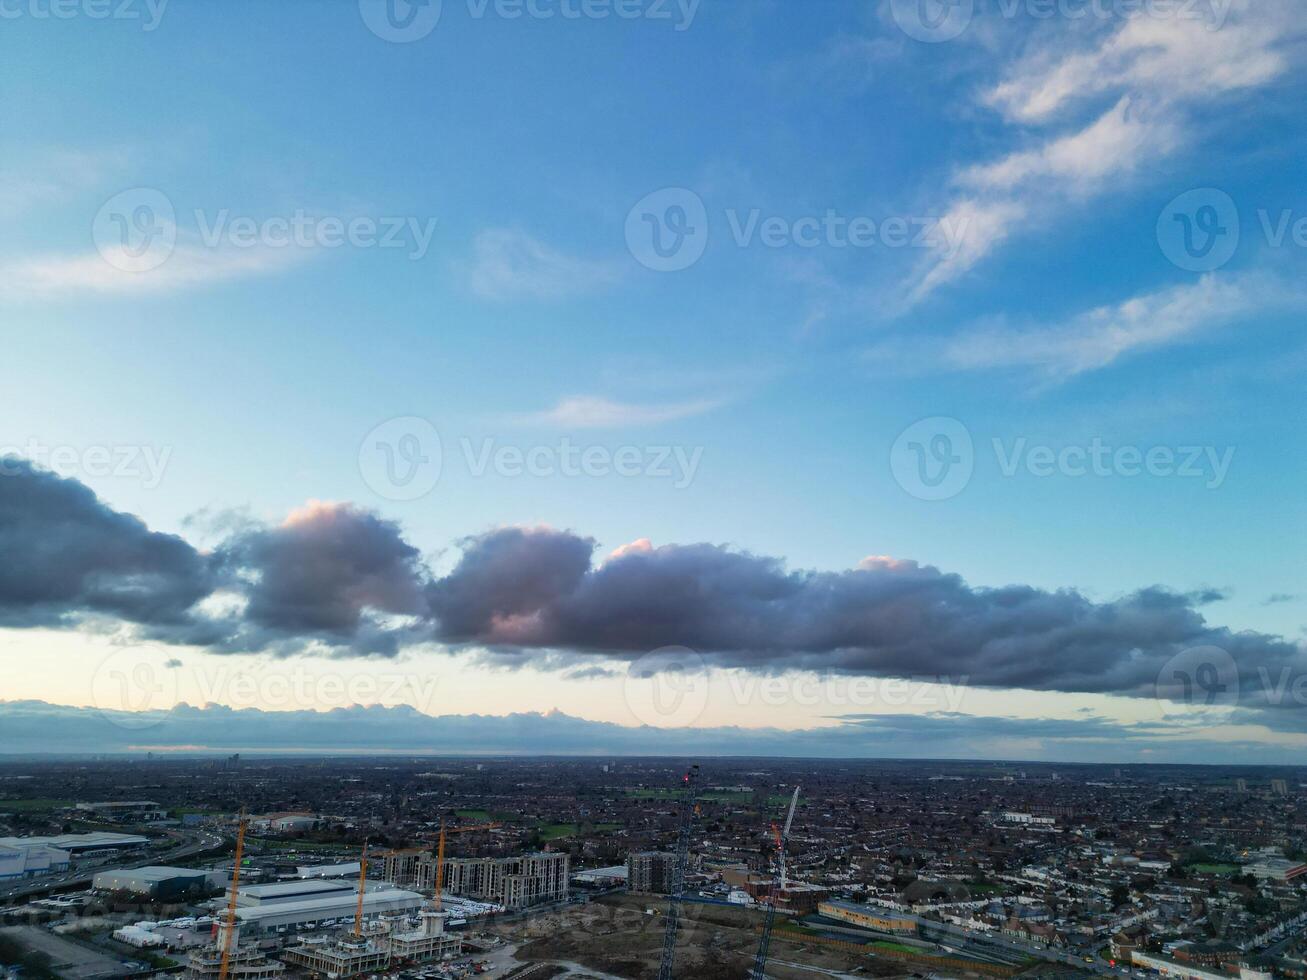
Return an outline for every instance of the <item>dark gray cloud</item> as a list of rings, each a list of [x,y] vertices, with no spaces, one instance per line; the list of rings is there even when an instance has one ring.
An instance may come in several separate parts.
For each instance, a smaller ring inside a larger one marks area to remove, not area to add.
[[[1262,671],[1303,673],[1307,665],[1300,646],[1278,637],[1208,625],[1198,606],[1214,600],[1212,592],[1181,594],[1151,587],[1108,602],[1095,602],[1075,590],[1048,591],[1022,585],[974,588],[956,575],[910,561],[867,559],[858,568],[839,572],[788,571],[779,560],[708,544],[625,549],[596,567],[581,561],[591,542],[559,530],[497,530],[464,542],[463,561],[433,587],[440,639],[508,649],[584,651],[632,660],[655,648],[680,645],[700,652],[711,665],[769,671],[796,669],[855,674],[965,678],[977,686],[1152,696],[1166,661],[1188,648],[1211,645],[1228,651],[1238,668],[1241,687],[1253,699],[1264,693]],[[474,611],[468,615],[459,599],[474,594]],[[452,629],[446,611],[458,609]]]
[[[699,652],[707,666],[775,673],[798,669],[831,674],[944,678],[981,687],[1154,696],[1164,675],[1163,696],[1182,699],[1188,690],[1238,686],[1245,707],[1269,702],[1266,678],[1307,679],[1307,661],[1302,646],[1273,635],[1209,625],[1202,608],[1222,597],[1212,589],[1180,594],[1155,586],[1102,602],[1071,589],[1051,591],[1023,585],[975,588],[958,576],[913,561],[873,558],[843,572],[790,570],[781,560],[711,544],[655,547],[639,541],[596,563],[592,538],[549,528],[501,528],[461,541],[461,557],[448,574],[434,578],[396,524],[348,504],[311,503],[275,527],[245,520],[230,525],[211,556],[202,555],[180,538],[151,532],[137,518],[112,511],[82,485],[19,464],[0,480],[0,620],[9,625],[73,625],[92,612],[137,624],[141,636],[223,652],[264,651],[289,656],[310,649],[346,655],[395,655],[406,647],[432,641],[457,649],[487,650],[498,660],[583,676],[663,647],[684,646]],[[1170,659],[1194,647],[1219,647],[1231,670],[1186,662],[1176,671]]]
[[[806,758],[929,758],[1024,759],[1058,761],[1239,763],[1249,761],[1252,744],[1205,739],[1183,723],[1122,724],[1099,716],[1065,719],[970,716],[950,713],[919,715],[875,714],[850,717],[838,726],[790,731],[768,728],[634,728],[555,713],[428,716],[408,707],[351,707],[322,712],[180,706],[149,715],[74,708],[27,701],[0,703],[0,741],[13,753],[74,753],[153,750],[334,753],[344,752],[527,755],[633,755],[760,756]],[[1256,761],[1297,763],[1295,752],[1257,745]]]
[[[383,626],[378,616],[427,617],[423,587],[428,578],[419,551],[404,540],[399,526],[370,512],[345,504],[314,502],[298,510],[279,526],[243,526],[219,548],[220,564],[227,577],[227,586],[246,600],[241,623],[226,647],[257,649],[314,640],[333,646],[348,646],[356,652],[395,654],[402,638],[412,633],[407,626]]]
[[[187,621],[192,606],[210,592],[213,580],[207,560],[182,538],[150,531],[138,518],[109,509],[86,485],[33,467],[29,462],[13,457],[0,458],[0,624],[11,626],[47,626],[65,624],[87,614],[102,614],[135,623],[177,627]]]

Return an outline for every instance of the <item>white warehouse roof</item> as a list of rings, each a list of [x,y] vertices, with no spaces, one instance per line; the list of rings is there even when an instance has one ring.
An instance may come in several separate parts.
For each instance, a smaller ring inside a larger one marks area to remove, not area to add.
[[[350,893],[342,896],[277,902],[236,908],[236,916],[242,924],[264,929],[319,921],[329,918],[341,918],[354,916],[357,910],[357,893]],[[392,888],[366,892],[363,899],[364,916],[373,916],[386,912],[411,911],[419,908],[426,902],[423,896],[414,892]]]

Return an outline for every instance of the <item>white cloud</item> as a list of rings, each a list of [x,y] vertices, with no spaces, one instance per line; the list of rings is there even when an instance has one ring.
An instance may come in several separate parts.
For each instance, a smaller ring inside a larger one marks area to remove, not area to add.
[[[0,297],[33,298],[83,292],[106,294],[141,294],[166,292],[279,271],[308,254],[308,250],[297,248],[212,249],[182,244],[160,266],[144,271],[124,271],[131,266],[130,256],[112,264],[98,252],[69,255],[48,255],[0,262]]]
[[[1252,18],[1230,21],[1217,30],[1196,19],[1137,16],[1088,51],[1073,52],[1051,58],[1046,55],[1021,64],[987,94],[985,101],[1010,119],[1028,123],[1044,123],[1076,101],[1113,91],[1140,91],[1166,101],[1206,100],[1217,94],[1266,84],[1287,70],[1287,57],[1277,46],[1289,27],[1276,3],[1270,2]]]
[[[962,246],[954,255],[932,254],[923,261],[907,294],[911,305],[971,269],[1014,233],[1019,222],[1029,228],[1054,223],[1062,212],[1122,184],[1122,180],[1170,156],[1187,141],[1198,107],[1222,95],[1261,87],[1286,73],[1289,61],[1285,48],[1294,29],[1285,4],[1269,0],[1254,11],[1245,3],[1216,30],[1200,20],[1136,16],[1109,33],[1097,32],[1089,50],[1046,49],[1024,60],[982,96],[982,102],[999,111],[1010,123],[1048,127],[1078,112],[1081,103],[1111,97],[1115,104],[1087,118],[1067,119],[1068,129],[1036,137],[1036,143],[989,162],[970,166],[957,174],[958,195],[946,208],[949,216],[974,215]]]
[[[942,355],[947,366],[960,369],[984,369],[1000,367],[1030,367],[1056,380],[1101,368],[1129,354],[1180,342],[1196,335],[1273,309],[1307,305],[1307,291],[1264,275],[1224,276],[1209,274],[1197,281],[1133,297],[1122,302],[1091,309],[1061,322],[1018,328],[1001,325],[982,328],[947,342]]]
[[[703,414],[720,406],[722,400],[697,400],[658,404],[640,404],[626,403],[596,396],[577,396],[562,399],[553,407],[544,411],[521,417],[517,421],[528,424],[552,425],[569,428],[614,428],[653,425]]]
[[[586,259],[565,254],[518,230],[504,229],[489,229],[477,234],[473,244],[473,259],[469,275],[470,285],[474,292],[486,299],[524,298],[553,299],[588,292],[609,286],[621,278],[625,266],[615,261]]]

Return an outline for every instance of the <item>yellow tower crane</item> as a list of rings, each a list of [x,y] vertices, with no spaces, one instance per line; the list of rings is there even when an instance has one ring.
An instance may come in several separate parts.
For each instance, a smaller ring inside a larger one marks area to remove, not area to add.
[[[222,940],[223,945],[220,965],[219,980],[227,980],[230,956],[233,940],[237,902],[237,894],[243,851],[243,846],[246,827],[246,809],[242,807],[239,814],[234,856],[234,861],[225,924],[225,933]]]
[[[363,847],[360,870],[356,913],[354,927],[354,935],[359,938],[362,934],[365,888],[367,873],[367,860],[368,846],[365,839]]]
[[[446,841],[447,835],[499,828],[503,824],[496,822],[452,828],[447,829],[444,818],[442,818],[440,828],[437,851],[434,903],[436,911],[442,911],[442,893],[443,887]]]

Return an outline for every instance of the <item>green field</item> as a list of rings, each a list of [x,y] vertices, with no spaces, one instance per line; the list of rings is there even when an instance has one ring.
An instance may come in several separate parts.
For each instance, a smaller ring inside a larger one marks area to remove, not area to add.
[[[493,821],[492,815],[489,811],[483,810],[457,810],[454,814],[462,820],[470,821],[480,823],[488,823]]]
[[[72,806],[74,801],[69,800],[45,798],[34,798],[32,799],[6,799],[0,800],[0,812],[42,812]]]
[[[1240,868],[1238,865],[1225,863],[1201,863],[1188,866],[1188,870],[1198,873],[1211,875],[1226,876],[1232,875],[1239,872]]]
[[[574,823],[544,824],[537,829],[542,839],[546,841],[552,841],[575,836],[580,832],[582,826]],[[589,826],[592,831],[598,833],[610,832],[621,829],[621,825],[613,823],[600,823]]]
[[[872,947],[897,951],[912,954],[921,955],[923,950],[908,945],[887,940],[877,940],[870,944]]]

